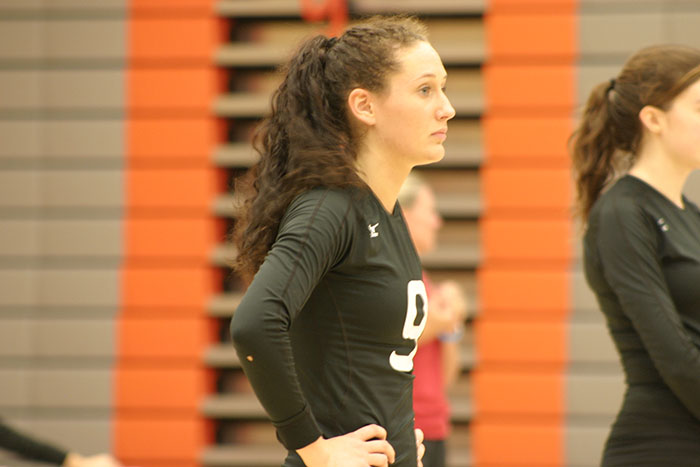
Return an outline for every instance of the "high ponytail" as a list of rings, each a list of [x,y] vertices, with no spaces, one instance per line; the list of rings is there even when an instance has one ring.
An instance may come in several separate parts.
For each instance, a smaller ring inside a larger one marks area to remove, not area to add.
[[[236,186],[236,191],[246,199],[236,219],[231,239],[239,252],[232,267],[247,280],[256,272],[276,237],[283,213],[296,196],[315,187],[365,186],[358,175],[355,166],[359,138],[349,119],[346,100],[353,88],[361,88],[380,94],[387,86],[387,77],[400,67],[395,58],[396,50],[426,39],[426,28],[418,20],[408,17],[378,17],[352,27],[338,38],[313,37],[304,42],[282,71],[284,80],[272,97],[271,113],[258,128],[253,144],[261,159]]]
[[[648,105],[667,110],[675,97],[700,78],[700,50],[691,47],[674,45],[648,47],[639,51],[630,58],[616,78],[597,85],[592,91],[586,103],[579,125],[570,138],[570,146],[576,190],[576,205],[575,212],[582,220],[586,221],[595,202],[609,184],[634,163],[642,141],[643,129],[639,116],[641,109]]]

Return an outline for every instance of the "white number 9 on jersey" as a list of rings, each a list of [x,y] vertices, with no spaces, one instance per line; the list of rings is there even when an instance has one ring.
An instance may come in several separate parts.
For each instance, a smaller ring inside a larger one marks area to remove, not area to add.
[[[392,352],[389,359],[391,367],[397,371],[406,372],[413,370],[413,358],[417,350],[417,340],[423,331],[427,320],[428,304],[427,294],[424,283],[420,280],[413,280],[408,282],[407,291],[407,310],[403,328],[402,337],[414,341],[414,346],[412,351],[407,355],[403,355],[399,354],[395,351]],[[417,325],[415,322],[418,315],[417,300],[419,296],[422,301],[423,307],[421,321]]]

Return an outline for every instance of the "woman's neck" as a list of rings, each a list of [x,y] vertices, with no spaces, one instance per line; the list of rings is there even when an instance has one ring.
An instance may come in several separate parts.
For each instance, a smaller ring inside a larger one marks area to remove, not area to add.
[[[628,173],[644,181],[653,187],[682,209],[684,208],[682,193],[683,187],[692,170],[687,167],[674,163],[670,157],[660,150],[652,148],[648,148],[647,150],[641,151],[636,161]]]
[[[380,154],[369,150],[362,150],[357,157],[357,167],[359,176],[370,188],[381,203],[387,212],[392,213],[401,187],[411,168],[400,164],[391,163],[391,159]]]

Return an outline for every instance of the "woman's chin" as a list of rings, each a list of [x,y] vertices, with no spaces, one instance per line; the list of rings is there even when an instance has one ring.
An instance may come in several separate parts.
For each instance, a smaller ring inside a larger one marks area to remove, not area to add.
[[[445,155],[445,151],[443,146],[439,144],[439,147],[434,149],[430,153],[426,155],[425,160],[417,165],[425,165],[439,162],[443,159]]]

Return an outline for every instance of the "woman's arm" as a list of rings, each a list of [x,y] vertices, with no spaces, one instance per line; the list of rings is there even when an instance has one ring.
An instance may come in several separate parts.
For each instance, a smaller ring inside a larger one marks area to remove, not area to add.
[[[8,426],[0,421],[0,448],[8,450],[26,459],[48,463],[54,465],[59,465],[65,467],[119,467],[120,464],[111,456],[107,454],[102,454],[89,457],[84,457],[74,452],[68,452],[63,449],[20,432]]]
[[[293,320],[323,276],[348,248],[349,236],[346,223],[350,208],[349,201],[340,194],[326,190],[317,190],[303,195],[289,206],[276,240],[237,309],[231,323],[231,335],[243,369],[260,401],[277,429],[278,437],[284,446],[293,450],[309,445],[321,436],[321,432],[302,393],[295,370],[289,333]]]
[[[45,442],[36,439],[12,428],[0,421],[0,448],[6,449],[17,454],[26,459],[40,461],[56,465],[63,465],[68,453],[63,449]]]

